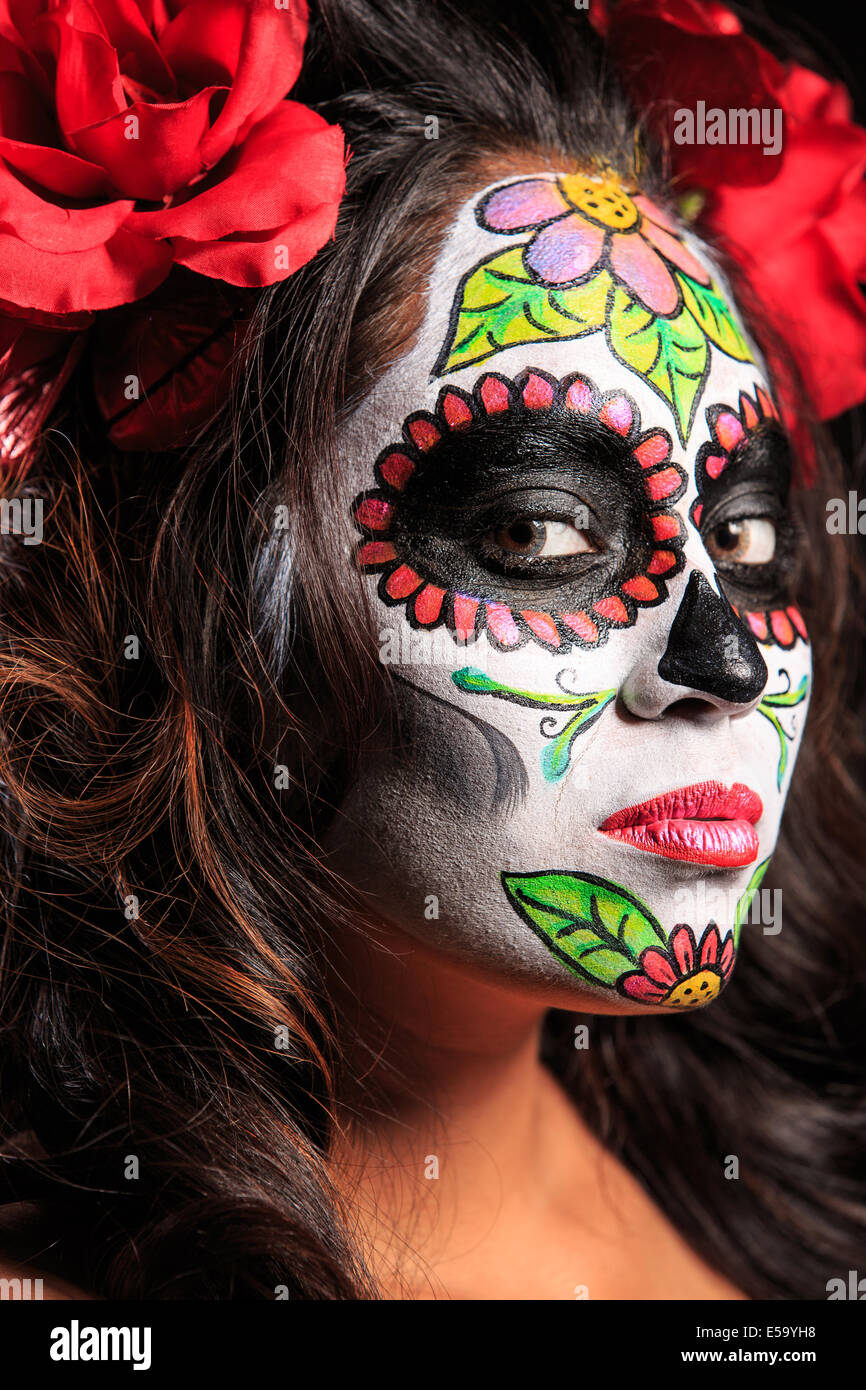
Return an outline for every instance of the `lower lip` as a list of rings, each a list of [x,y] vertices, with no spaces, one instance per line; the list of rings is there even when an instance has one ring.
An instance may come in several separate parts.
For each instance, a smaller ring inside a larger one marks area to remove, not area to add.
[[[759,840],[754,825],[746,820],[703,820],[669,819],[646,824],[627,826],[602,832],[611,839],[666,858],[723,868],[741,868],[753,863],[758,858]]]

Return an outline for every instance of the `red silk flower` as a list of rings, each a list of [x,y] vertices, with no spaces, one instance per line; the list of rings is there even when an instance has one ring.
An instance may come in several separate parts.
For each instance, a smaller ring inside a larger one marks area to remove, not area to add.
[[[604,36],[635,107],[649,110],[657,132],[666,142],[679,190],[706,195],[698,226],[723,246],[738,265],[752,305],[759,305],[762,318],[793,356],[819,418],[829,419],[866,398],[866,302],[858,284],[866,278],[866,189],[866,131],[854,124],[847,89],[797,64],[781,62],[745,32],[737,15],[715,0],[620,0],[608,6],[593,0],[592,19]],[[783,140],[778,155],[764,155],[760,145],[680,145],[673,140],[676,110],[696,107],[699,100],[709,109],[782,108]],[[781,381],[781,405],[791,423],[797,411],[780,354],[775,363],[771,340],[766,349]]]
[[[333,233],[346,178],[343,133],[304,105],[285,99],[300,71],[307,26],[307,0],[0,0],[0,302],[0,313],[37,320],[41,328],[78,329],[96,313],[148,297],[178,265],[230,286],[256,288],[285,279],[311,258]],[[15,325],[0,337],[0,366],[5,346],[7,374],[23,363],[8,342],[21,334]],[[103,383],[100,400],[113,396],[113,385]]]

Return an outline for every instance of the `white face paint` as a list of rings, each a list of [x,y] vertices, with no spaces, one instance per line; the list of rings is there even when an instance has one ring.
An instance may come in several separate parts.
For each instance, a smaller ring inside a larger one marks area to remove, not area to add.
[[[773,851],[807,707],[811,655],[786,589],[786,450],[764,375],[716,272],[697,243],[643,198],[630,199],[612,179],[541,175],[501,181],[467,203],[455,219],[431,276],[425,319],[413,349],[390,369],[347,424],[341,441],[349,478],[346,500],[378,616],[382,657],[398,676],[404,735],[401,748],[369,748],[327,842],[335,864],[386,921],[499,979],[539,990],[550,1005],[612,1009],[687,1007],[713,999],[729,976],[749,893]],[[752,930],[779,930],[779,910],[766,891],[752,901]]]

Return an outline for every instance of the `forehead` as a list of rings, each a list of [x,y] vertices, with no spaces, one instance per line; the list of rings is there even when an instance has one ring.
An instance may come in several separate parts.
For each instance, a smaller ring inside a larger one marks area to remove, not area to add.
[[[482,187],[460,206],[444,237],[426,286],[424,315],[412,347],[390,367],[345,426],[344,438],[351,449],[379,441],[399,430],[410,411],[432,411],[448,384],[472,393],[483,379],[500,374],[510,381],[534,367],[559,380],[579,371],[592,380],[599,391],[626,392],[644,424],[666,427],[682,455],[693,454],[705,437],[705,409],[724,402],[736,407],[741,391],[753,397],[757,386],[766,389],[766,372],[736,310],[729,286],[701,243],[667,211],[611,174],[542,173],[508,176]],[[411,275],[411,246],[407,246],[407,292]]]

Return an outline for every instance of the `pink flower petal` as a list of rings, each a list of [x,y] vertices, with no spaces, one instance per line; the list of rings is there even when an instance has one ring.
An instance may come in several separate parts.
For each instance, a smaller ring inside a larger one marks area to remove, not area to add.
[[[396,551],[393,543],[380,541],[370,541],[361,546],[358,552],[358,563],[363,568],[376,568],[396,558]]]
[[[718,962],[721,949],[721,943],[718,929],[715,923],[710,923],[701,943],[700,956],[700,966],[714,965]]]
[[[634,450],[634,456],[643,469],[655,466],[665,461],[669,456],[671,449],[671,442],[666,432],[660,431],[650,435],[639,444]]]
[[[773,633],[780,646],[787,648],[793,646],[796,639],[794,629],[786,613],[781,610],[774,610],[771,614],[770,622]]]
[[[646,476],[645,483],[645,488],[650,498],[656,502],[661,500],[673,494],[682,485],[682,477],[677,468],[667,467]]]
[[[443,416],[448,426],[452,431],[466,427],[472,423],[474,418],[471,406],[463,393],[454,388],[448,388],[443,394],[440,404]]]
[[[713,455],[706,458],[704,466],[709,476],[714,479],[717,479],[726,466],[728,460],[723,456]]]
[[[669,572],[676,564],[676,556],[671,550],[656,550],[652,558],[647,566],[647,574],[660,575]]]
[[[623,394],[618,394],[606,402],[599,413],[599,419],[610,428],[623,436],[627,435],[631,429],[633,422],[633,414],[631,404]]]
[[[582,641],[589,644],[595,644],[599,637],[599,631],[597,626],[586,613],[582,612],[564,613],[560,614],[561,620],[573,630]]]
[[[462,641],[467,642],[474,635],[477,613],[479,606],[479,600],[462,594],[456,594],[454,600],[454,629],[457,635]]]
[[[642,214],[656,224],[674,235],[678,235],[678,229],[674,220],[651,200],[643,195],[637,195],[631,199]]]
[[[676,984],[677,977],[667,957],[659,950],[655,948],[650,948],[642,955],[641,962],[644,973],[657,984],[670,988]]]
[[[750,628],[757,638],[764,643],[768,643],[769,633],[766,618],[763,612],[748,612],[744,615]]]
[[[791,621],[801,637],[805,640],[808,640],[808,634],[806,626],[801,613],[795,606],[788,606],[786,611]]]
[[[742,390],[739,397],[740,413],[743,422],[746,429],[751,430],[759,423],[759,416],[755,404]]]
[[[398,601],[406,598],[417,590],[423,582],[418,574],[408,566],[403,564],[393,571],[385,583],[385,590],[391,598]]]
[[[628,611],[620,598],[614,595],[602,599],[593,604],[593,610],[610,622],[618,624],[626,624],[630,621]]]
[[[668,991],[658,986],[644,976],[633,974],[626,977],[622,982],[622,989],[630,997],[643,1002],[659,1002]]]
[[[405,486],[415,469],[415,462],[405,454],[398,452],[392,452],[383,459],[379,466],[380,475],[385,482],[397,490],[402,490]]]
[[[658,590],[655,584],[645,576],[641,575],[626,581],[622,585],[622,591],[632,598],[639,602],[647,603],[654,602],[658,599]]]
[[[555,648],[560,646],[559,634],[555,623],[549,614],[532,610],[522,610],[521,615],[537,638],[546,645]]]
[[[567,408],[586,414],[591,408],[592,402],[592,391],[587,382],[581,379],[577,379],[569,386],[566,396],[565,403]]]
[[[670,946],[675,958],[681,975],[686,975],[694,969],[695,960],[694,955],[694,937],[688,926],[681,925],[674,932],[670,940]]]
[[[681,240],[649,222],[643,222],[642,233],[665,258],[700,284],[706,286],[710,285],[710,277],[705,269],[684,245]]]
[[[392,504],[383,498],[371,497],[362,500],[356,509],[355,514],[356,520],[360,526],[376,531],[387,530],[391,520]]]
[[[651,524],[654,536],[657,540],[669,540],[679,536],[680,532],[680,524],[678,518],[671,514],[665,513],[651,518]]]
[[[522,638],[520,630],[510,610],[505,604],[489,602],[486,605],[488,630],[502,647],[514,647],[520,645]]]
[[[578,279],[591,270],[601,256],[605,237],[604,230],[591,224],[577,213],[572,213],[545,228],[534,238],[525,255],[526,264],[544,281],[550,284],[561,285]]]
[[[489,230],[502,233],[529,230],[561,216],[567,212],[568,206],[552,179],[526,179],[496,190],[482,203],[478,213],[480,224]]]
[[[675,282],[661,258],[643,237],[637,234],[618,234],[613,234],[610,259],[612,268],[617,276],[653,314],[668,315],[673,314],[679,303],[679,295]]]
[[[551,382],[537,373],[531,372],[527,378],[522,389],[522,397],[525,405],[530,409],[539,409],[546,408],[552,405],[554,398],[554,388]]]
[[[730,411],[725,411],[719,414],[715,422],[715,436],[722,448],[729,452],[744,438],[744,429],[738,417]]]
[[[441,437],[440,430],[431,416],[424,414],[408,422],[407,429],[412,441],[419,450],[426,451],[434,447],[439,441]]]
[[[436,623],[439,619],[446,591],[440,587],[427,583],[414,600],[414,614],[416,622],[423,626],[428,626]]]
[[[484,409],[488,415],[502,412],[509,409],[511,404],[509,389],[503,380],[491,372],[483,378],[478,389]]]

